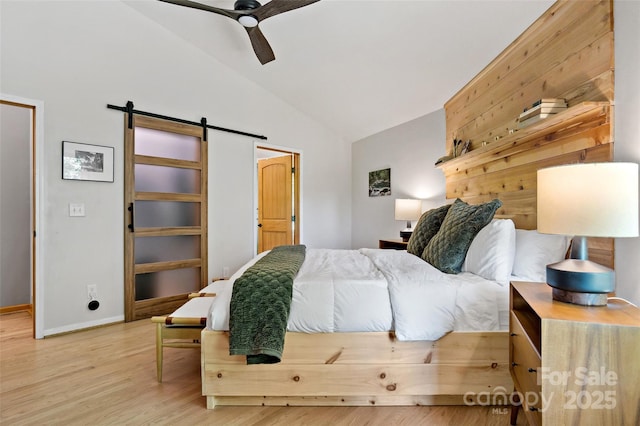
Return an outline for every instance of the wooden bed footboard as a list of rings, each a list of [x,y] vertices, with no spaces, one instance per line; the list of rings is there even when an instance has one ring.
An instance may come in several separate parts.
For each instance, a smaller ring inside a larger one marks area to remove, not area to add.
[[[229,356],[228,332],[203,329],[201,339],[202,394],[207,397],[207,408],[211,409],[218,405],[463,405],[507,405],[513,386],[509,371],[508,332],[453,332],[436,341],[401,342],[391,333],[328,333],[312,334],[287,332],[282,363],[265,365],[247,365],[245,356]]]

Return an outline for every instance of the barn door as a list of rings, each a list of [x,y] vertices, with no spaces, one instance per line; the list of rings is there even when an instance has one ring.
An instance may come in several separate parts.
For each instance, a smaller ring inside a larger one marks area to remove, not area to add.
[[[169,313],[185,302],[188,293],[197,291],[207,284],[207,145],[203,138],[203,128],[142,116],[134,115],[131,130],[126,123],[125,153],[125,322]]]

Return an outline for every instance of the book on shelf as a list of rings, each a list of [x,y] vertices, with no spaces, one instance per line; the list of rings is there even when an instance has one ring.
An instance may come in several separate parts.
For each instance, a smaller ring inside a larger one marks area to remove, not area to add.
[[[541,98],[533,103],[531,107],[531,108],[535,107],[539,105],[554,106],[567,106],[566,100],[563,98]]]
[[[567,109],[566,104],[563,106],[548,106],[545,104],[540,104],[527,110],[520,114],[518,120],[521,121],[529,118],[539,114],[550,114],[561,112]]]

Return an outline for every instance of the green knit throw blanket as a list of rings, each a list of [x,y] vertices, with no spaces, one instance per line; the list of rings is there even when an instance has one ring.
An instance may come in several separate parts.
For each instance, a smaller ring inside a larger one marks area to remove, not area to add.
[[[234,283],[230,305],[230,355],[247,355],[247,364],[274,363],[280,362],[282,354],[292,295],[293,280],[304,260],[306,249],[305,245],[277,246],[244,272]]]

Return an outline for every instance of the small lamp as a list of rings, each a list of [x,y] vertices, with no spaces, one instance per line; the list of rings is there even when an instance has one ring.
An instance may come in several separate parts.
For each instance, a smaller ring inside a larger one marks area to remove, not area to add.
[[[553,289],[553,299],[581,305],[602,306],[607,304],[607,294],[615,290],[615,278],[613,270],[588,260],[586,237],[638,237],[638,164],[608,162],[565,165],[538,170],[537,177],[537,225],[540,233],[573,235],[571,258],[546,266],[547,282]]]
[[[403,241],[408,241],[413,231],[411,228],[411,221],[419,219],[422,213],[422,204],[421,200],[411,199],[395,199],[395,220],[406,220],[406,229],[400,231],[400,235]]]

